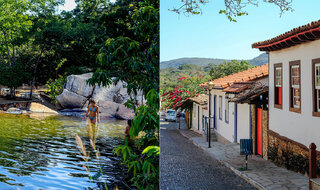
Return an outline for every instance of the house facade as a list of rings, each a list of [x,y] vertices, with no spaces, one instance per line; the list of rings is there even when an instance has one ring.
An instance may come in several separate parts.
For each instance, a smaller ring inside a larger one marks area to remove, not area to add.
[[[194,97],[189,99],[188,101],[192,102],[192,123],[190,123],[192,130],[198,133],[203,135],[204,134],[203,127],[203,123],[202,119],[203,115],[206,116],[208,116],[208,110],[207,105],[208,95],[204,94],[200,94],[198,97]]]
[[[291,30],[274,38],[264,41],[255,43],[251,46],[262,51],[266,51],[269,55],[269,138],[269,158],[275,162],[302,173],[307,172],[308,150],[309,145],[313,142],[317,145],[319,151],[320,143],[320,49],[320,20]]]
[[[249,128],[249,137],[253,142],[253,153],[261,156],[266,159],[268,159],[268,132],[269,128],[268,121],[268,76],[260,78],[254,81],[242,83],[235,83],[223,91],[230,93],[234,93],[238,92],[234,97],[229,100],[230,103],[237,103],[238,105],[245,104],[249,104],[250,109],[249,118],[249,123],[250,121]]]
[[[241,139],[248,139],[252,137],[252,133],[251,128],[252,128],[251,113],[251,105],[247,103],[240,103],[230,102],[231,99],[244,90],[250,86],[250,82],[254,82],[268,76],[268,64],[260,66],[227,76],[211,81],[214,85],[211,91],[211,110],[213,119],[211,124],[214,126],[218,141],[225,142],[230,142],[239,143]],[[206,88],[208,87],[208,82],[200,85]],[[209,100],[208,102],[208,109],[209,107]]]

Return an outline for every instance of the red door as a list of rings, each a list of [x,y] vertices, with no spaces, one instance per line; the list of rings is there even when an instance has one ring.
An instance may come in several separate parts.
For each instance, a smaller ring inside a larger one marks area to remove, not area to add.
[[[256,140],[257,154],[262,155],[262,108],[257,108],[257,133],[256,138],[257,138]]]

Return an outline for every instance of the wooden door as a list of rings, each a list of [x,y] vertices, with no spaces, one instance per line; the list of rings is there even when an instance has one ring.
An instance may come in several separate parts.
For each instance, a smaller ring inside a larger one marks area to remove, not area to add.
[[[257,130],[256,139],[257,137],[256,141],[257,153],[258,154],[262,156],[262,143],[263,145],[262,138],[262,108],[257,108],[257,128],[256,132]]]

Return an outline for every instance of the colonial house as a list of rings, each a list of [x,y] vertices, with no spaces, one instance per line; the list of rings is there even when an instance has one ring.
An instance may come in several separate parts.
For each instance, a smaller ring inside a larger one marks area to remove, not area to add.
[[[249,103],[235,102],[229,102],[234,98],[241,92],[247,89],[252,86],[255,82],[262,81],[267,81],[268,73],[268,65],[266,64],[261,66],[255,67],[251,69],[230,75],[202,84],[200,85],[202,86],[210,91],[210,100],[208,101],[208,109],[211,109],[212,124],[217,137],[218,141],[225,142],[232,142],[239,143],[241,139],[247,139],[252,138],[252,127],[251,106]],[[209,107],[210,103],[212,107]]]
[[[229,87],[224,90],[225,92],[230,93],[236,93],[233,98],[229,99],[229,102],[233,102],[237,104],[249,104],[250,108],[249,121],[250,122],[249,127],[249,137],[253,142],[253,153],[261,156],[266,159],[268,159],[268,108],[268,77],[262,77],[261,79],[257,79],[255,82],[251,81],[249,82],[235,83]]]
[[[192,122],[189,124],[193,131],[203,134],[204,133],[203,128],[204,127],[202,117],[204,116],[208,116],[208,109],[207,107],[208,95],[204,94],[200,94],[199,96],[188,99],[189,103],[190,101],[192,105]]]
[[[269,40],[253,43],[252,47],[268,53],[269,57],[269,131],[268,135],[269,145],[269,158],[277,163],[292,169],[303,173],[307,171],[308,147],[312,141],[317,145],[319,151],[320,143],[320,20],[291,30]]]

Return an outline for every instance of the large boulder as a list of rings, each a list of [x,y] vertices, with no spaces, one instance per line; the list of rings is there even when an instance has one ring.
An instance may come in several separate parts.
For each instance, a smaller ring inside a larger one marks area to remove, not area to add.
[[[79,95],[66,89],[65,88],[61,94],[55,98],[60,104],[63,108],[82,108],[85,103],[87,99],[86,97]]]
[[[127,94],[126,83],[120,81],[115,85],[111,85],[107,87],[92,86],[87,84],[87,80],[92,77],[92,73],[86,73],[88,74],[76,75],[70,75],[67,80],[67,82],[63,91],[56,99],[58,103],[55,105],[61,109],[69,109],[78,108],[87,111],[88,103],[88,98],[93,98],[96,102],[100,109],[101,117],[116,117],[122,119],[130,119],[134,117],[133,111],[127,108],[123,105],[129,98],[130,100],[130,95]],[[140,105],[142,102],[142,93],[138,91],[137,99]],[[73,111],[67,111],[60,113],[76,113]]]
[[[31,103],[29,110],[35,113],[45,113],[58,114],[58,112],[56,112],[56,111],[49,108],[39,103],[38,103],[32,102],[34,103]]]
[[[121,81],[116,84],[118,85],[110,85],[107,87],[99,87],[97,84],[92,95],[92,98],[96,101],[112,101],[118,103],[124,103],[125,100],[129,98],[129,96],[127,93],[127,89],[122,86],[125,86],[127,84]],[[120,97],[122,98],[119,98]]]
[[[135,118],[134,117],[134,112],[133,110],[128,108],[123,105],[119,105],[118,111],[116,112],[115,117],[119,119],[127,120]]]
[[[100,115],[103,117],[115,117],[116,113],[117,113],[118,109],[121,104],[118,104],[114,102],[110,101],[99,101],[98,103]]]
[[[92,93],[94,88],[91,85],[87,84],[87,80],[91,78],[92,77],[92,73],[85,73],[87,74],[77,75],[72,75],[68,76],[66,85],[66,89],[77,94],[82,96],[87,97],[91,96]]]

